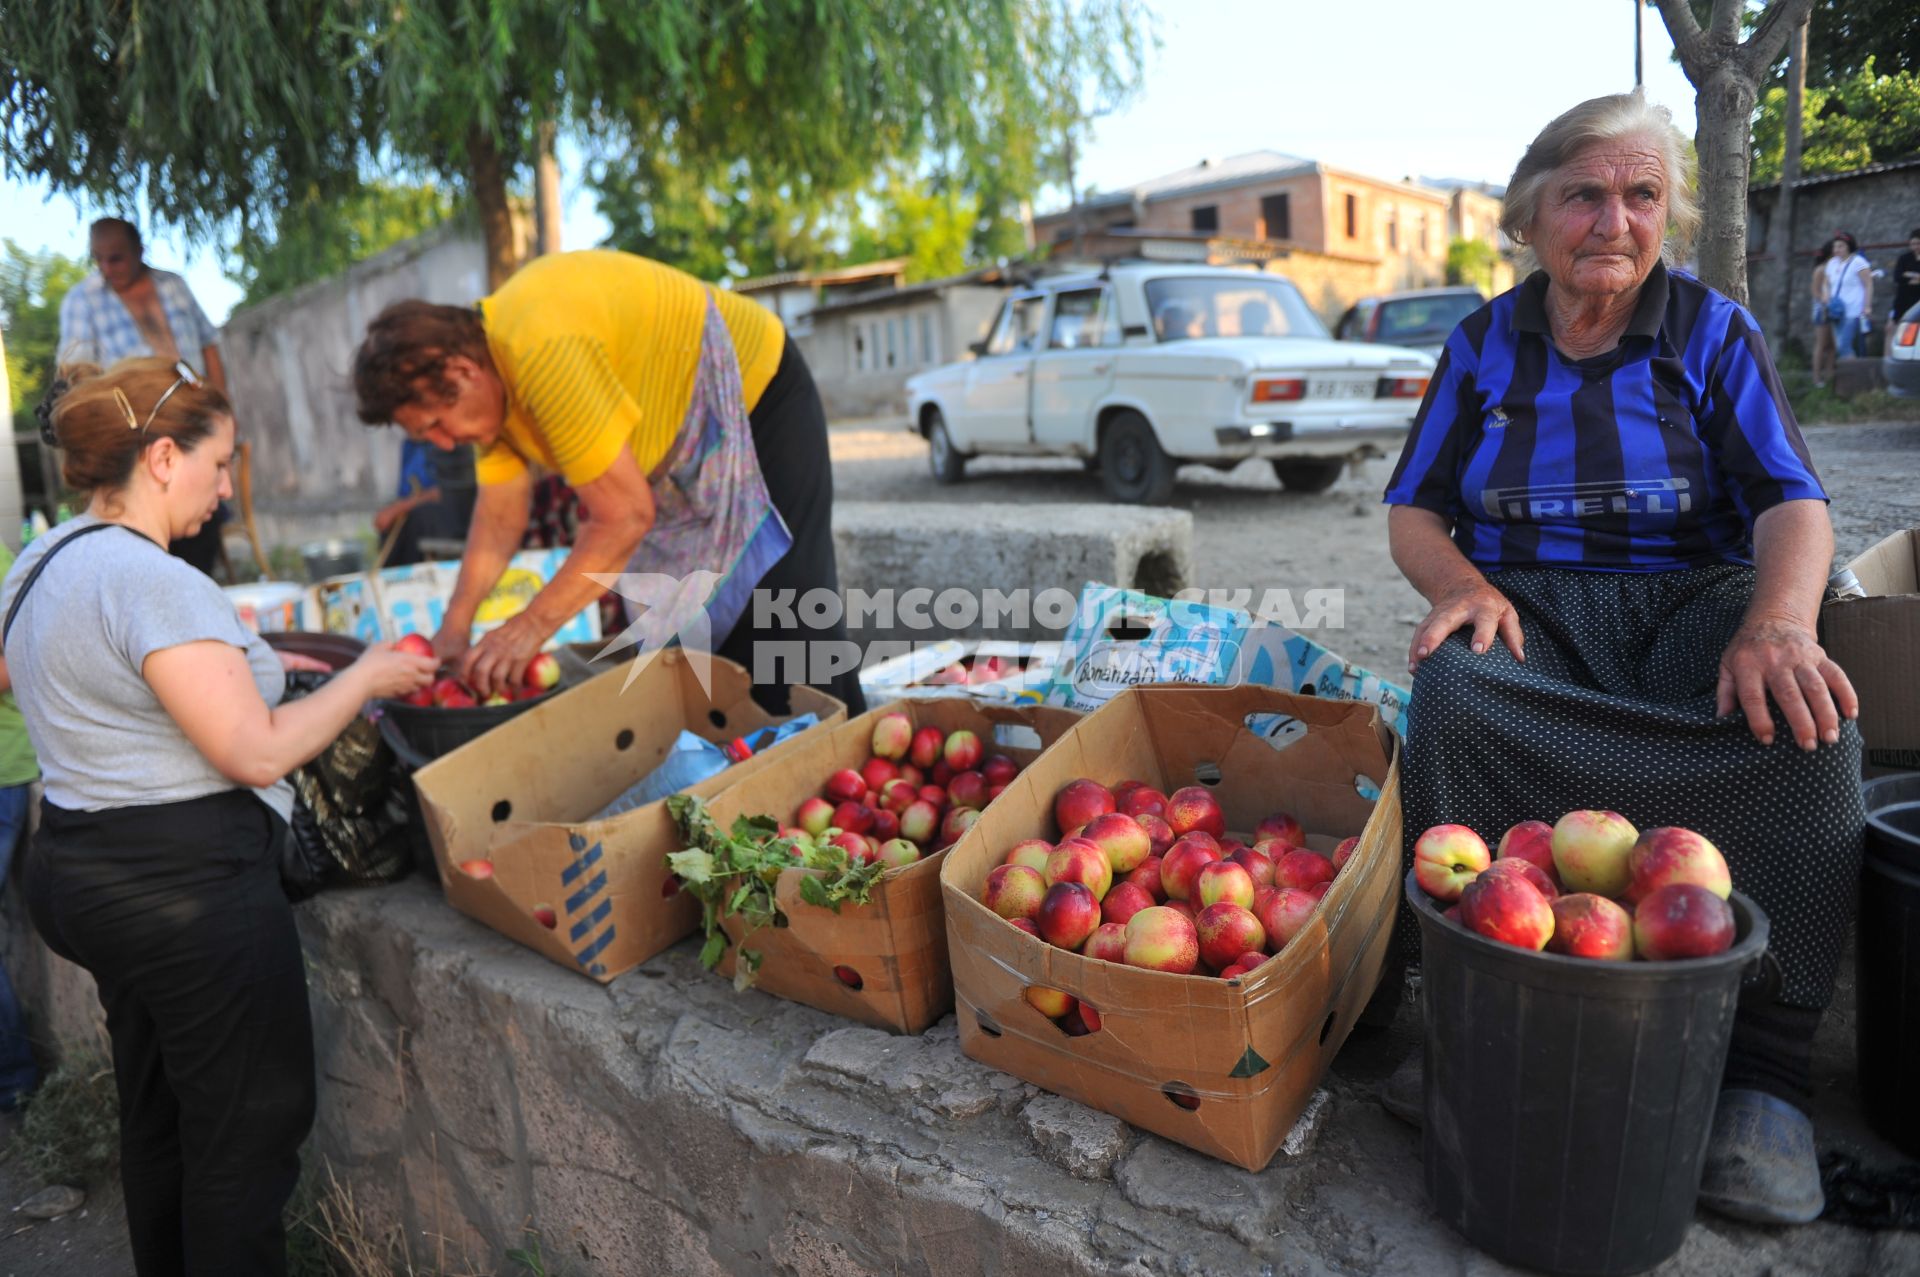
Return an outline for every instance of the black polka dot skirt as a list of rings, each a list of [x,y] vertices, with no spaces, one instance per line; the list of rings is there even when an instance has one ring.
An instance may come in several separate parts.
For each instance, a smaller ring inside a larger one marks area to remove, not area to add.
[[[1502,642],[1476,656],[1461,631],[1421,664],[1412,687],[1403,775],[1405,857],[1422,830],[1439,823],[1467,824],[1494,847],[1507,828],[1526,819],[1553,821],[1569,810],[1618,810],[1641,829],[1680,825],[1714,841],[1729,863],[1735,887],[1758,902],[1771,921],[1771,949],[1781,968],[1780,1002],[1809,1009],[1826,1006],[1855,908],[1865,821],[1860,782],[1861,742],[1856,726],[1843,720],[1839,743],[1802,752],[1776,710],[1775,744],[1765,747],[1752,737],[1741,711],[1715,718],[1719,658],[1744,616],[1755,583],[1753,568],[1731,564],[1655,573],[1611,573],[1549,568],[1509,569],[1489,578],[1516,606],[1525,636],[1526,663],[1517,662]],[[1398,920],[1403,954],[1417,958],[1419,937],[1408,910]]]

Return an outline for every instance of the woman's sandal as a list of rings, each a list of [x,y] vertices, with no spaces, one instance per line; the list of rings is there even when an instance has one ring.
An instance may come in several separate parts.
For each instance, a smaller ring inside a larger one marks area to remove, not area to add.
[[[1699,1203],[1721,1214],[1748,1222],[1801,1225],[1819,1217],[1825,1206],[1812,1123],[1806,1115],[1784,1099],[1756,1090],[1732,1089],[1721,1091],[1709,1140],[1699,1193]]]

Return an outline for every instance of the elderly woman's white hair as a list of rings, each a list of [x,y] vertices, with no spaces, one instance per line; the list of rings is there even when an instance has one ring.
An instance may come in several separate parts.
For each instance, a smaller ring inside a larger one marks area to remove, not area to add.
[[[1669,265],[1678,265],[1690,255],[1701,217],[1695,186],[1696,161],[1692,148],[1665,107],[1649,103],[1639,89],[1629,93],[1593,98],[1572,108],[1549,123],[1530,144],[1508,183],[1500,227],[1514,243],[1524,245],[1538,211],[1541,193],[1554,173],[1593,143],[1644,138],[1659,154],[1667,181],[1668,227],[1662,253]]]

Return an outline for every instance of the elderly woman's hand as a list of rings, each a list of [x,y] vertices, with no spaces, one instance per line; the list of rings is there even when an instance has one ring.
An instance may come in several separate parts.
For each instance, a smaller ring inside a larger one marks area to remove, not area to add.
[[[459,658],[458,669],[463,681],[483,697],[518,687],[526,666],[539,651],[548,635],[523,611],[485,634]]]
[[[1420,662],[1457,630],[1472,627],[1470,642],[1473,652],[1486,652],[1496,636],[1504,642],[1517,660],[1524,662],[1524,637],[1516,610],[1503,593],[1477,575],[1434,596],[1431,610],[1417,628],[1410,647],[1409,674],[1416,673]]]
[[[1738,705],[1745,715],[1750,731],[1761,744],[1773,744],[1774,718],[1767,704],[1769,694],[1779,707],[1797,744],[1810,752],[1818,743],[1837,744],[1840,716],[1857,717],[1858,698],[1843,670],[1826,655],[1805,624],[1785,618],[1752,618],[1744,623],[1729,643],[1721,659],[1717,693],[1717,715],[1726,716]]]

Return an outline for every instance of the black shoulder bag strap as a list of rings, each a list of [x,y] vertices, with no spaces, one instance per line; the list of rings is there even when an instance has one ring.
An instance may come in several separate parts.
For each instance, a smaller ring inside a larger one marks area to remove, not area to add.
[[[113,522],[100,522],[81,529],[68,535],[52,546],[40,557],[21,584],[5,616],[4,623],[0,628],[0,649],[3,649],[20,608],[28,593],[52,559],[62,550],[75,541],[89,534],[111,528],[124,526]]]

